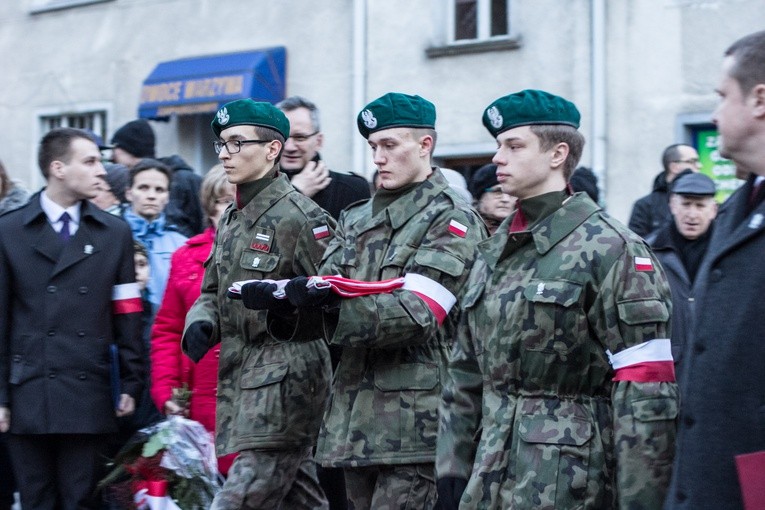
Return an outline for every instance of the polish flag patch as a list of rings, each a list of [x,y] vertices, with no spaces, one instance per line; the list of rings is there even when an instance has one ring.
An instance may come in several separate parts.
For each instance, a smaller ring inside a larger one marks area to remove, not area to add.
[[[143,308],[140,291],[138,284],[134,282],[120,285],[114,285],[112,293],[112,307],[114,315],[142,312]]]
[[[466,232],[467,234],[468,227],[459,222],[455,220],[451,220],[449,224],[448,231],[453,234],[457,236],[462,238],[466,237]]]
[[[327,225],[323,225],[312,229],[313,234],[315,239],[318,240],[331,236],[330,235],[329,229]]]
[[[650,272],[654,271],[653,263],[651,259],[646,257],[634,257],[634,261],[635,271]]]

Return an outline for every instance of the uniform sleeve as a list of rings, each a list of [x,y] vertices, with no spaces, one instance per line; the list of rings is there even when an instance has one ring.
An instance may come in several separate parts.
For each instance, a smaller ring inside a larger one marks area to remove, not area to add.
[[[213,326],[213,336],[208,347],[212,348],[216,344],[220,342],[220,321],[218,307],[219,277],[216,265],[215,258],[219,248],[217,238],[215,240],[210,255],[204,264],[205,268],[200,297],[195,302],[186,315],[184,330],[184,335],[189,325],[195,322],[202,321],[210,322]]]
[[[118,276],[112,291],[113,337],[118,349],[120,364],[121,393],[129,394],[137,401],[141,394],[146,379],[144,357],[144,346],[142,338],[142,314],[143,310],[138,286],[135,280],[134,255],[132,236],[127,226],[121,232],[121,259]]]
[[[348,347],[385,348],[399,348],[403,346],[426,342],[435,336],[438,329],[445,320],[454,323],[456,315],[455,304],[462,291],[475,258],[475,246],[486,236],[485,229],[477,216],[461,210],[449,209],[433,221],[426,236],[402,264],[402,274],[394,276],[405,276],[410,283],[393,292],[346,299],[341,302],[337,325],[334,331],[326,331],[331,343]],[[323,265],[331,268],[340,267],[332,260],[342,250],[337,248]],[[402,246],[402,252],[406,253],[408,247]]]
[[[172,259],[169,278],[162,303],[155,317],[151,332],[151,396],[158,409],[163,410],[165,402],[170,400],[173,388],[181,388],[183,381],[183,368],[181,342],[186,313],[183,297],[178,287],[178,256],[182,251],[174,254]]]
[[[472,310],[462,312],[447,369],[449,377],[443,389],[439,410],[439,426],[436,455],[436,478],[451,477],[469,479],[475,457],[481,417],[482,395],[482,376],[474,344],[471,340],[467,316]]]
[[[616,490],[619,508],[644,509],[661,509],[668,487],[674,453],[678,404],[678,394],[669,340],[671,308],[670,291],[666,278],[658,261],[644,243],[627,243],[624,253],[611,270],[599,293],[598,302],[592,311],[599,316],[596,321],[598,334],[603,340],[614,371],[612,395],[613,413],[614,447],[616,462]]]

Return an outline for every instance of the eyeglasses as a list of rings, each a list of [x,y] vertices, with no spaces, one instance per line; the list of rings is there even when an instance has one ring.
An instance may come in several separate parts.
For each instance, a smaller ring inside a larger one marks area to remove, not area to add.
[[[699,158],[691,158],[687,159],[681,160],[676,160],[672,162],[678,163],[682,163],[692,165],[697,165],[701,162]]]
[[[304,135],[297,134],[295,135],[290,135],[289,139],[290,138],[296,143],[303,143],[305,142],[312,137],[318,134],[320,132],[317,130],[312,133]]]
[[[224,146],[229,154],[235,154],[241,152],[241,146],[244,144],[254,143],[258,144],[265,143],[269,143],[273,140],[231,140],[224,142],[218,141],[214,141],[213,144],[215,152],[219,154],[222,150]]]

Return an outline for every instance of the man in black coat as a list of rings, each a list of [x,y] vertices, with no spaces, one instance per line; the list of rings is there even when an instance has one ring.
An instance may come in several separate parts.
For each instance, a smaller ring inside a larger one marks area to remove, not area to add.
[[[662,165],[664,169],[654,180],[652,193],[643,197],[635,202],[628,224],[629,228],[640,236],[645,237],[671,221],[671,215],[668,204],[668,190],[673,180],[682,173],[689,171],[698,172],[700,168],[700,162],[698,153],[694,147],[684,144],[674,144],[666,147],[662,154]]]
[[[180,156],[174,155],[158,159],[172,169],[172,175],[169,202],[165,212],[170,223],[174,225],[180,233],[187,237],[191,237],[202,232],[204,228],[204,214],[199,196],[202,179]],[[132,168],[145,158],[155,159],[155,149],[156,137],[150,124],[144,119],[138,119],[126,123],[115,132],[111,140],[111,146],[102,147],[113,151],[112,158],[114,162]]]
[[[23,508],[39,510],[97,508],[92,492],[102,472],[102,450],[108,436],[117,430],[117,418],[131,414],[143,384],[140,295],[135,280],[131,232],[126,222],[97,208],[87,200],[96,195],[104,172],[98,147],[88,132],[60,127],[42,137],[37,160],[48,185],[23,207],[0,217],[0,431],[10,431],[9,445]]]
[[[762,485],[765,468],[765,302],[763,295],[765,284],[765,205],[756,185],[765,173],[765,30],[739,39],[725,53],[721,77],[716,88],[720,99],[712,119],[719,131],[719,155],[733,160],[739,171],[752,174],[751,178],[720,207],[708,249],[695,280],[696,320],[692,340],[684,352],[678,441],[670,490],[665,505],[666,510],[739,510],[745,508],[765,508],[765,496]]]
[[[672,313],[671,346],[677,380],[681,382],[683,347],[689,343],[694,317],[694,300],[692,287],[701,262],[707,250],[712,230],[712,225],[718,209],[715,199],[716,188],[713,180],[701,173],[689,173],[674,180],[669,200],[672,220],[660,229],[649,235],[646,239],[664,268],[669,282],[672,294]]]
[[[310,198],[329,213],[333,218],[338,219],[341,211],[350,204],[370,197],[369,182],[362,177],[354,174],[340,173],[329,170],[320,157],[319,152],[323,145],[323,134],[320,129],[319,111],[315,104],[299,96],[292,96],[275,105],[284,112],[290,122],[290,136],[285,143],[280,162],[280,169],[286,173],[294,187],[304,195]]]

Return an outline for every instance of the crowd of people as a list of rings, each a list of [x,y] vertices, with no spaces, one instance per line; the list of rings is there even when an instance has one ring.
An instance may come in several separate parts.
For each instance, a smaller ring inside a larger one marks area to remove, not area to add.
[[[222,105],[210,122],[220,163],[199,176],[178,155],[157,158],[153,130],[146,120],[131,121],[116,131],[107,146],[88,131],[57,127],[43,136],[37,152],[45,187],[31,195],[0,166],[0,509],[10,508],[17,490],[23,510],[117,508],[106,490],[95,490],[109,460],[139,431],[175,415],[199,421],[211,435],[223,484],[210,506],[215,510],[274,508],[350,509],[609,508],[679,510],[765,508],[764,331],[757,319],[765,310],[756,293],[765,285],[765,220],[765,31],[738,39],[725,53],[713,120],[720,134],[720,154],[732,160],[746,183],[718,208],[714,181],[702,173],[697,150],[678,142],[665,148],[652,193],[636,202],[627,227],[600,207],[597,180],[591,170],[578,166],[585,143],[578,106],[561,96],[532,88],[499,97],[485,108],[480,121],[498,145],[492,161],[464,179],[432,164],[436,141],[436,105],[419,96],[390,91],[358,111],[356,127],[371,149],[375,173],[372,184],[358,175],[331,171],[319,154],[324,142],[318,107],[296,95],[274,105],[245,98]]]

